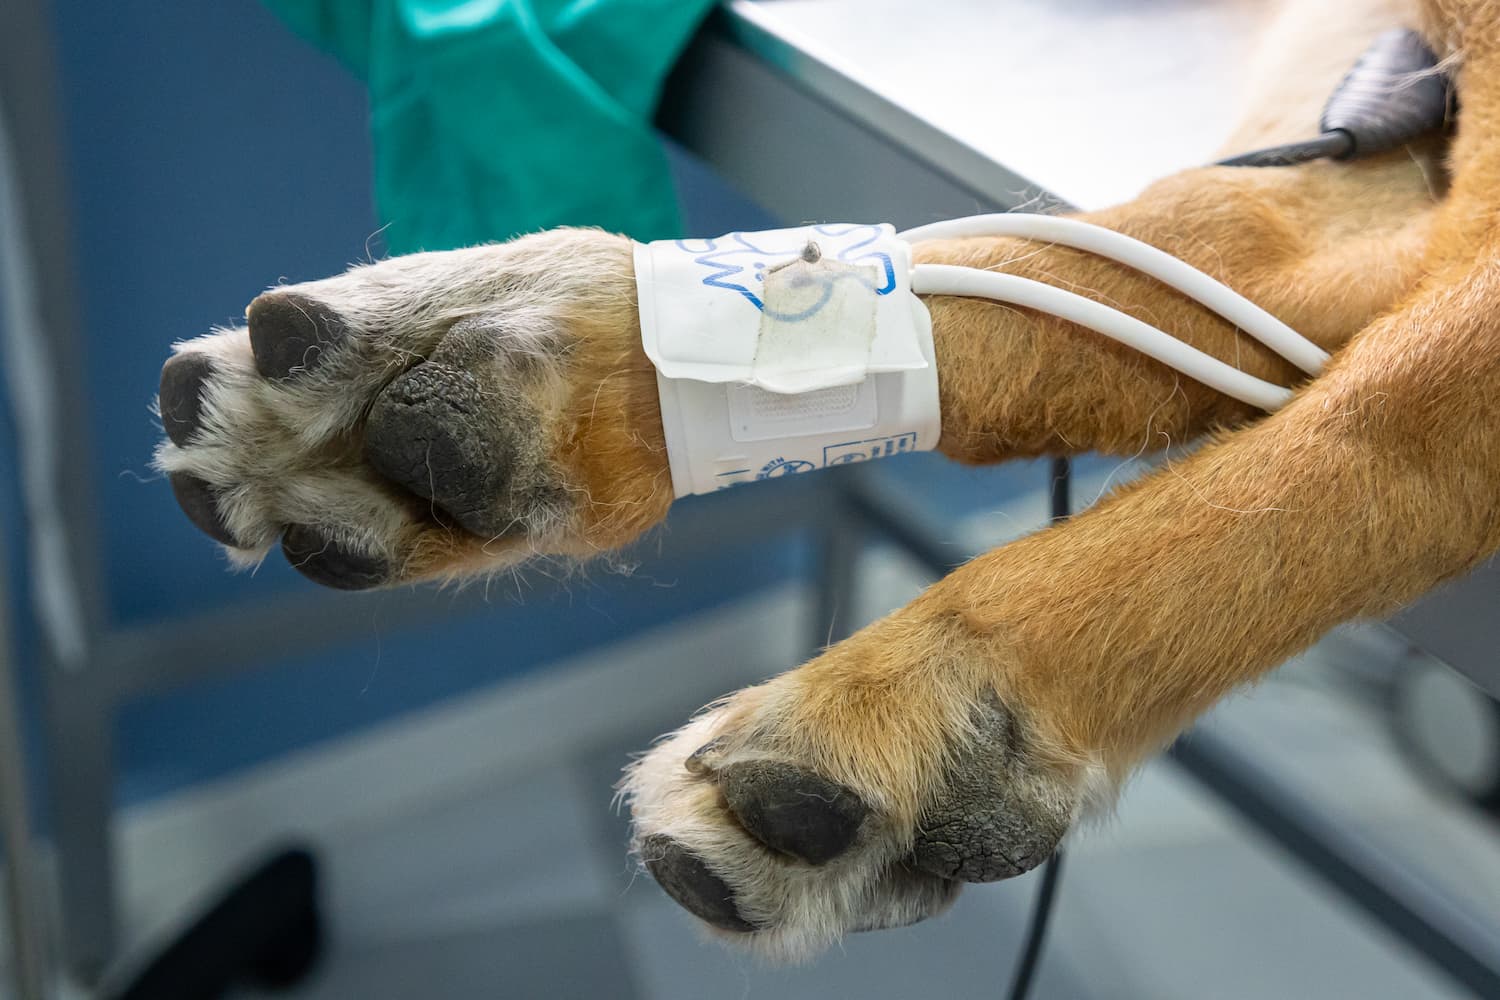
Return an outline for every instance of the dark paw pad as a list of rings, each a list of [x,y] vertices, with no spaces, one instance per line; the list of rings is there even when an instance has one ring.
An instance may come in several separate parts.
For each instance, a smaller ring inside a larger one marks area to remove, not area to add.
[[[237,546],[237,542],[229,530],[220,512],[215,495],[207,482],[198,477],[185,473],[177,472],[170,475],[169,480],[179,506],[193,524],[216,541],[229,546]]]
[[[710,925],[726,931],[749,932],[757,929],[740,915],[732,892],[724,881],[709,871],[702,861],[670,837],[658,834],[646,838],[641,847],[641,853],[647,868],[664,891],[680,905]]]
[[[200,353],[176,354],[166,362],[161,373],[158,398],[160,413],[164,429],[170,440],[180,447],[184,446],[200,426],[202,416],[203,390],[213,371],[213,364],[207,355]]]
[[[296,525],[287,529],[282,540],[282,550],[289,563],[307,578],[322,585],[341,590],[363,590],[381,585],[390,578],[389,564],[381,557],[353,552],[334,543],[311,526]]]
[[[250,341],[258,372],[267,379],[282,380],[314,369],[331,350],[347,338],[348,328],[341,316],[327,306],[299,294],[270,292],[260,295],[251,304],[247,312]]]
[[[505,515],[502,500],[509,492],[512,466],[510,433],[492,410],[497,403],[468,371],[429,361],[396,379],[377,400],[370,413],[366,428],[365,458],[378,473],[415,494],[436,504],[464,529],[478,536],[493,537],[506,532],[514,518]]]
[[[997,704],[982,709],[976,722],[977,738],[950,767],[944,791],[922,817],[913,852],[915,867],[942,878],[968,882],[989,882],[1019,875],[1037,866],[1052,854],[1071,821],[1068,797],[1051,784],[1017,739],[1010,714]]]
[[[744,829],[766,846],[812,865],[823,865],[844,852],[853,844],[870,809],[852,790],[811,771],[780,761],[752,760],[729,765],[719,773],[720,785],[730,808]]]

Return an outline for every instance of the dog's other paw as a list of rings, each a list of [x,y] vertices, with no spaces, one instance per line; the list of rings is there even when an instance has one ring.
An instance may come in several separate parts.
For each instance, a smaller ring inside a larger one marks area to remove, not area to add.
[[[624,544],[664,516],[671,497],[653,370],[640,347],[630,243],[599,231],[558,230],[504,244],[390,259],[331,279],[272,289],[250,303],[245,328],[222,330],[177,345],[162,373],[157,405],[167,437],[155,456],[187,517],[242,562],[255,562],[277,543],[301,573],[322,584],[347,589],[484,573],[537,553],[585,557]]]
[[[962,883],[994,881],[1027,872],[1051,855],[1098,778],[1097,769],[1064,754],[999,693],[952,621],[913,627],[888,618],[791,673],[731,696],[668,737],[631,765],[621,786],[634,820],[632,849],[666,893],[720,935],[777,959],[805,959],[851,931],[903,926],[939,913],[954,900]]]

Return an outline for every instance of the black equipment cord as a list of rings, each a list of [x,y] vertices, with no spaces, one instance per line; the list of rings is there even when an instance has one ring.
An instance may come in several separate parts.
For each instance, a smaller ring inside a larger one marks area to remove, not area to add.
[[[1253,151],[1220,161],[1223,166],[1284,166],[1322,158],[1349,159],[1393,150],[1427,133],[1446,126],[1455,109],[1450,81],[1439,67],[1437,58],[1415,32],[1399,29],[1380,34],[1341,81],[1327,102],[1319,122],[1320,136],[1307,141]]]
[[[1042,873],[1042,880],[1037,892],[1023,948],[1014,973],[1008,995],[1008,1000],[1025,1000],[1029,993],[1039,965],[1046,934],[1062,869],[1063,855],[1059,848],[1045,864]]]
[[[1025,1000],[1029,993],[1039,965],[1063,863],[1063,852],[1059,847],[1044,864],[1026,935],[1007,995],[1010,1000]],[[1050,520],[1055,524],[1070,516],[1072,508],[1071,488],[1072,474],[1070,459],[1060,456],[1051,461],[1049,493]]]

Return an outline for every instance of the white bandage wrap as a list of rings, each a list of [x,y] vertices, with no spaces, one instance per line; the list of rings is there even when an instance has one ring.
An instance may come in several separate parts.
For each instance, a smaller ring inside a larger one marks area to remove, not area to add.
[[[911,289],[910,247],[887,225],[832,224],[635,245],[635,266],[644,350],[656,367],[666,442],[676,496],[709,493],[739,483],[936,447],[940,430],[937,376],[928,311]]]

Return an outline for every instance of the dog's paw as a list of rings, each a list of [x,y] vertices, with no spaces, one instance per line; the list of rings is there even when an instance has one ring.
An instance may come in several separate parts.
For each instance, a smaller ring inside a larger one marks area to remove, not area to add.
[[[186,515],[241,562],[255,562],[277,543],[301,573],[325,585],[349,589],[486,572],[538,553],[581,557],[617,547],[663,517],[671,497],[652,367],[640,348],[629,242],[597,231],[560,230],[497,245],[391,259],[322,281],[275,288],[251,302],[245,328],[221,330],[180,344],[162,370],[158,406],[166,436],[155,457]]]
[[[775,958],[797,960],[818,952],[847,932],[902,926],[939,913],[954,900],[962,882],[989,882],[1025,873],[1049,857],[1073,820],[1095,775],[1088,763],[1061,760],[1027,720],[1004,702],[943,626],[915,632],[882,623],[799,669],[733,695],[669,736],[631,765],[621,786],[633,819],[632,850],[666,893],[718,934]]]

